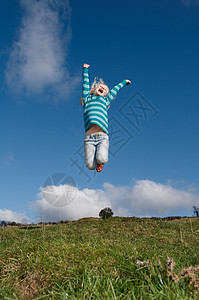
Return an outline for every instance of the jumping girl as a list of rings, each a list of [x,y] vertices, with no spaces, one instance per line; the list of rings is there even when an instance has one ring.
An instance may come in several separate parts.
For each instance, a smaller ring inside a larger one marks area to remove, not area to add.
[[[83,106],[84,112],[84,120],[85,130],[84,145],[85,159],[86,165],[88,169],[92,170],[96,169],[97,172],[101,172],[104,166],[108,161],[109,138],[108,127],[108,118],[107,111],[111,103],[114,99],[121,88],[125,85],[128,85],[132,82],[129,80],[124,80],[120,83],[112,88],[110,92],[108,87],[101,78],[100,80],[95,79],[90,90],[89,80],[88,69],[91,65],[85,64],[83,66],[83,95],[80,101]]]

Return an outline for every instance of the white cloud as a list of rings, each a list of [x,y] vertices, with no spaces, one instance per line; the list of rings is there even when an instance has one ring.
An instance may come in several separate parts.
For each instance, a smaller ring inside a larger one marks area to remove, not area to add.
[[[182,0],[183,4],[186,6],[192,6],[190,5],[198,6],[199,4],[199,0]]]
[[[15,158],[14,157],[14,153],[12,152],[7,152],[3,160],[3,164],[9,166],[10,166],[15,162],[16,162]]]
[[[64,192],[70,186],[64,185],[55,188],[54,186],[39,189],[42,191],[38,194],[38,198],[33,205],[34,209],[41,215],[45,216],[46,220],[52,221],[67,220],[76,220],[83,217],[98,217],[100,210],[106,207],[111,207],[115,215],[124,216],[151,216],[186,215],[192,215],[192,205],[199,206],[199,198],[197,194],[189,193],[185,190],[180,190],[172,187],[168,184],[157,183],[149,180],[134,180],[130,186],[116,186],[105,182],[102,189],[85,189],[81,190],[77,189],[71,200],[71,198]],[[61,200],[60,207],[58,207],[58,202],[52,200],[53,189],[54,191],[54,199],[57,199],[58,195],[62,195]],[[48,194],[50,190],[51,195],[49,197]],[[54,201],[54,206],[50,204]]]
[[[154,182],[149,180],[134,180],[130,186],[122,186],[116,187],[110,184],[106,183],[104,185],[105,191],[108,198],[112,198],[112,202],[118,205],[118,207],[123,206],[128,209],[130,215],[143,216],[149,215],[151,216],[156,215],[160,216],[173,215],[178,215],[183,213],[187,215],[188,212],[193,205],[197,205],[199,202],[199,197],[196,195],[186,192],[188,191],[179,190],[167,184],[163,184]]]
[[[51,189],[50,186],[44,188],[40,188],[41,192],[37,195],[38,199],[32,206],[41,216],[45,216],[46,220],[54,221],[67,220],[76,220],[83,217],[89,217],[91,216],[98,217],[100,210],[106,206],[110,206],[110,202],[104,196],[104,191],[100,190],[85,189],[81,191],[77,189],[71,199],[65,191],[70,187],[66,185],[61,185],[58,187],[53,186]],[[61,199],[57,198],[62,195]],[[53,202],[52,198],[56,199]],[[54,195],[52,194],[54,189]]]
[[[4,210],[0,210],[0,221],[12,222],[21,223],[23,224],[30,223],[30,222],[29,218],[25,215],[27,214],[21,213],[17,213],[6,209]]]
[[[76,85],[79,81],[78,75],[72,78],[66,65],[66,60],[69,42],[71,38],[71,31],[70,22],[71,8],[68,0],[20,0],[23,10],[23,15],[17,38],[14,42],[7,65],[5,73],[7,85],[17,93],[25,92],[28,94],[42,93],[45,91],[52,93],[56,99],[68,97]]]

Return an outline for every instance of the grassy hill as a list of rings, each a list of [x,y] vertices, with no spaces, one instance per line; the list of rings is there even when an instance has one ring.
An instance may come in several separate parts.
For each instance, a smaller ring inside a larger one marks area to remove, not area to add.
[[[177,220],[167,220],[113,217],[105,220],[91,218],[87,218],[64,224],[41,226],[8,227],[0,229],[0,299],[199,299],[199,218],[185,218]]]

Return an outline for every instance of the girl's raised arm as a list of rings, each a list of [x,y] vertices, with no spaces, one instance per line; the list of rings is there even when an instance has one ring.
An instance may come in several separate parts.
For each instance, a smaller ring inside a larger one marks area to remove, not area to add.
[[[83,64],[83,86],[82,93],[83,101],[85,101],[87,96],[89,95],[90,87],[89,83],[89,79],[88,68],[91,66],[87,64]]]
[[[122,82],[115,86],[111,89],[107,96],[107,101],[109,106],[112,101],[113,101],[117,94],[119,90],[123,87],[125,86],[123,85],[128,85],[132,82],[129,80],[123,80]]]

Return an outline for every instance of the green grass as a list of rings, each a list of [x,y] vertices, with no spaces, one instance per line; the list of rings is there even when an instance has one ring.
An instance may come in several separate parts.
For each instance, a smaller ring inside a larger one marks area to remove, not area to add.
[[[138,299],[199,299],[199,281],[197,271],[190,271],[191,276],[187,276],[185,268],[197,266],[199,262],[199,218],[183,219],[170,221],[147,219],[113,217],[105,220],[89,218],[58,225],[28,227],[9,227],[0,229],[0,299]],[[171,263],[176,263],[173,270],[169,270],[168,256]]]

